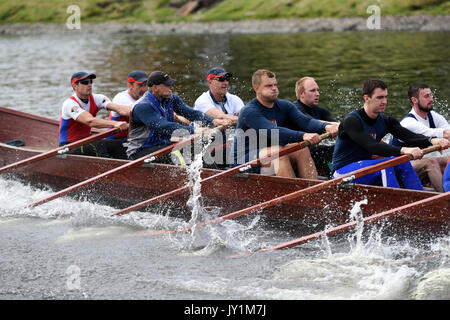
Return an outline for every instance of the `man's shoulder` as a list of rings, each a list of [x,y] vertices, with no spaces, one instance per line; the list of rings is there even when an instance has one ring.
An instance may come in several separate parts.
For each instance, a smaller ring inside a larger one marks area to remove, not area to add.
[[[228,100],[232,99],[231,100],[243,102],[243,101],[238,95],[228,92],[226,94],[227,101]]]
[[[194,108],[199,105],[202,104],[208,104],[212,103],[212,102],[209,96],[209,91],[205,91],[207,92],[204,92],[200,95],[197,98],[194,103]]]
[[[77,101],[73,99],[75,98],[76,99],[74,95],[71,96],[67,98],[63,101],[63,105],[67,105],[68,104],[72,105],[73,104],[77,104]]]
[[[112,101],[115,103],[125,105],[127,105],[135,102],[135,101],[129,94],[127,90],[125,90],[120,92],[115,95]]]
[[[297,110],[298,110],[296,106],[293,102],[287,100],[281,99],[276,99],[275,102],[275,104],[279,106],[282,109],[286,109],[293,108]]]

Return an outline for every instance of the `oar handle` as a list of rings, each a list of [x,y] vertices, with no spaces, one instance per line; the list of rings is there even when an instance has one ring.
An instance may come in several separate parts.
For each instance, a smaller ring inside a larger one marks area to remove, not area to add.
[[[431,146],[424,149],[422,149],[423,154],[427,154],[433,152],[442,150],[442,146],[438,145],[433,145],[435,146]]]
[[[313,145],[309,140],[305,140],[291,145],[289,145],[281,149],[276,156],[276,159],[285,155],[312,145]],[[247,167],[251,167],[260,166],[263,161],[266,160],[270,159],[274,156],[270,153],[265,156],[254,160],[246,164]],[[332,133],[325,133],[321,135],[320,134],[321,141],[332,137]]]

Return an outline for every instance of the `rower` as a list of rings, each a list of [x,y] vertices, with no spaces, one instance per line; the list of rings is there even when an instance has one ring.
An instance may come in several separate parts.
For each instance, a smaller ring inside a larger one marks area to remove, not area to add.
[[[123,105],[134,105],[138,99],[139,99],[143,96],[147,89],[147,75],[144,71],[136,70],[129,73],[127,77],[127,90],[121,91],[111,100],[115,103]],[[114,155],[114,158],[127,159],[126,152],[126,148],[122,145],[127,141],[128,130],[126,130],[109,137],[107,138],[113,140],[117,145],[115,149],[119,153]],[[119,121],[123,121],[129,123],[129,116],[121,116],[118,112],[114,111],[110,111],[109,120]]]
[[[113,102],[103,94],[93,94],[92,89],[93,81],[96,77],[94,73],[78,72],[71,76],[71,84],[74,91],[73,95],[64,101],[62,108],[59,129],[59,145],[62,146],[82,139],[88,137],[91,133],[91,128],[106,128],[111,127],[118,128],[122,131],[128,130],[128,124],[123,121],[117,121],[101,119],[96,117],[99,110],[103,109],[115,111],[124,116],[128,116],[131,109],[130,105],[121,105]],[[111,157],[116,152],[114,143],[105,139],[96,141],[82,147],[71,150],[67,153],[82,155],[105,157]]]
[[[443,149],[450,145],[449,140],[437,138],[430,139],[422,135],[414,133],[400,125],[399,121],[394,118],[384,114],[387,103],[388,92],[386,83],[379,79],[367,79],[362,86],[364,104],[363,108],[352,112],[345,116],[339,127],[339,132],[333,155],[332,171],[335,178],[358,169],[391,159],[390,158],[372,159],[373,155],[388,157],[410,154],[415,159],[422,159],[423,153],[421,149],[432,145],[440,145]],[[409,161],[401,164],[354,180],[355,183],[374,185],[382,185],[388,187],[401,188],[396,176],[400,176],[402,185],[407,189],[424,190],[421,182]],[[391,133],[394,137],[400,138],[408,144],[417,147],[398,147],[382,143],[382,139],[387,133]]]
[[[320,94],[318,85],[314,78],[310,77],[303,77],[297,81],[295,85],[295,91],[297,100],[292,102],[300,111],[313,118],[330,124],[339,125],[336,119],[332,115],[330,111],[319,105]],[[328,177],[332,176],[330,168],[331,164],[332,156],[334,149],[334,145],[325,144],[311,145],[309,147],[312,158],[317,168],[318,172],[323,174]]]
[[[244,104],[241,98],[228,92],[229,84],[232,78],[232,74],[219,67],[209,69],[206,75],[206,79],[209,90],[201,94],[196,100],[194,104],[194,109],[201,111],[214,118],[221,119],[226,119],[230,120],[233,127],[237,125],[238,116]],[[227,139],[231,142],[234,135],[234,130],[228,130],[224,132],[220,141],[215,141],[207,155],[212,161],[205,161],[204,167],[219,169],[223,169],[227,167],[226,161],[227,157]]]
[[[450,123],[441,115],[433,110],[433,95],[429,85],[422,83],[412,83],[408,89],[408,97],[412,107],[411,111],[399,122],[402,126],[416,133],[422,134],[430,138],[434,137],[450,139]],[[421,179],[429,180],[432,187],[439,192],[443,192],[442,176],[447,163],[450,159],[450,155],[444,156],[440,156],[436,151],[435,154],[419,160],[415,160],[411,162],[414,169]],[[390,140],[390,144],[398,146],[405,146],[404,142],[398,139],[394,138]]]
[[[252,77],[252,84],[256,94],[256,98],[249,102],[240,112],[232,149],[233,153],[234,166],[248,162],[257,158],[263,157],[269,154],[276,155],[282,146],[301,141],[308,141],[312,144],[318,143],[322,140],[318,133],[328,132],[333,135],[337,134],[337,126],[328,124],[314,119],[300,112],[291,102],[278,99],[279,93],[275,74],[268,70],[261,69],[256,71]],[[279,158],[275,156],[267,165],[260,169],[256,168],[258,173],[273,174],[279,176],[296,177],[295,169],[299,177],[317,179],[317,171],[308,149],[304,148]],[[289,125],[296,125],[300,130],[289,129]]]
[[[132,108],[130,119],[130,128],[127,143],[127,154],[130,160],[135,160],[149,154],[168,146],[172,136],[176,131],[194,134],[194,126],[186,125],[176,122],[174,112],[191,121],[197,121],[204,125],[212,124],[216,126],[229,125],[229,120],[215,119],[200,111],[195,110],[185,104],[183,100],[173,93],[173,85],[177,82],[166,73],[161,71],[155,71],[150,74],[147,82],[148,90],[143,97]],[[160,158],[156,161],[164,163],[172,163],[172,157],[168,155]],[[201,133],[206,128],[198,128],[195,133]]]
[[[225,119],[231,120],[234,127],[237,123],[238,117],[240,111],[244,105],[242,99],[237,96],[228,92],[229,83],[232,78],[232,74],[219,67],[215,67],[210,69],[207,73],[206,79],[209,89],[197,98],[194,104],[194,109],[204,112],[214,118]]]

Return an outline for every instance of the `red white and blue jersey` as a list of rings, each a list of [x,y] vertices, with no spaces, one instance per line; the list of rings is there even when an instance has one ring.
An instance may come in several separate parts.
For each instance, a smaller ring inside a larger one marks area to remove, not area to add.
[[[111,101],[106,96],[99,94],[93,94],[89,95],[89,100],[86,104],[82,101],[74,94],[69,98],[64,101],[61,113],[59,128],[59,145],[61,145],[74,142],[90,136],[91,132],[91,127],[76,121],[79,116],[84,112],[88,112],[95,117],[100,109],[106,109],[106,105]]]

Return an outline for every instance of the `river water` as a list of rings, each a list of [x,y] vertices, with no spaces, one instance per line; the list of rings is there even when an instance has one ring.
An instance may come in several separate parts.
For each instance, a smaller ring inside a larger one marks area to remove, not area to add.
[[[247,300],[293,300],[450,299],[450,236],[426,237],[405,236],[386,227],[365,226],[360,234],[353,231],[284,251],[262,253],[231,259],[225,256],[278,244],[308,234],[308,230],[287,228],[257,215],[209,227],[190,235],[144,237],[139,235],[149,229],[171,229],[183,227],[186,222],[167,211],[133,213],[119,218],[111,218],[112,206],[64,197],[33,209],[16,210],[22,206],[52,193],[49,188],[38,188],[2,175],[0,182],[0,298],[8,300],[27,299],[66,299]],[[421,80],[430,84],[436,97],[435,109],[450,118],[448,100],[450,96],[449,32],[408,33],[380,32],[236,35],[157,35],[126,33],[104,33],[100,31],[91,33],[75,32],[55,32],[15,35],[0,35],[0,106],[58,119],[62,101],[73,93],[69,85],[71,73],[81,70],[97,73],[94,91],[112,97],[125,87],[126,75],[133,70],[165,70],[178,81],[174,90],[190,105],[206,88],[204,77],[209,67],[222,66],[234,75],[230,90],[247,102],[254,97],[250,82],[252,72],[259,68],[268,68],[277,74],[281,98],[295,100],[294,83],[301,76],[315,76],[321,89],[321,104],[328,107],[338,119],[361,104],[361,84],[369,76],[382,77],[389,85],[389,113],[401,118],[408,110],[406,91],[409,82]],[[194,202],[193,213],[201,210]]]

